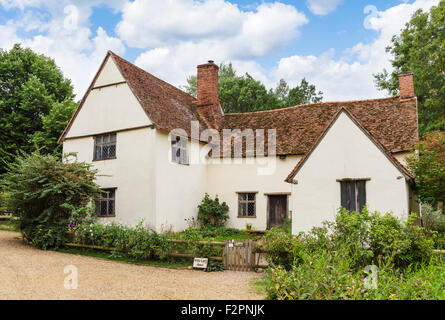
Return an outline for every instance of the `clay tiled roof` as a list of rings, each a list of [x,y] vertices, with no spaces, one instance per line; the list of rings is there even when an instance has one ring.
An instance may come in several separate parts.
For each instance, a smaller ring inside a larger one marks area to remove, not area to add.
[[[277,155],[303,155],[309,152],[312,147],[330,124],[341,108],[347,109],[368,132],[390,153],[406,151],[413,147],[418,135],[416,98],[403,99],[397,96],[389,98],[355,101],[318,103],[273,110],[256,112],[224,115],[222,129],[277,129],[276,143],[276,151]],[[92,88],[106,60],[111,57],[147,115],[158,129],[170,131],[176,128],[183,128],[190,137],[190,121],[199,120],[201,130],[206,127],[205,122],[199,116],[197,112],[197,99],[143,70],[109,51],[74,115],[59,140],[61,143]]]
[[[347,108],[369,132],[378,141],[389,151],[393,153],[410,150],[413,146],[418,136],[417,125],[417,115],[416,98],[401,100],[398,96],[389,98],[355,101],[318,103],[273,110],[238,114],[225,114],[223,127],[229,129],[277,129],[276,150],[277,155],[303,155],[308,152],[334,118],[341,108]]]
[[[191,121],[200,121],[196,108],[196,98],[158,78],[109,51],[109,53],[118,67],[133,92],[150,119],[158,129],[163,129],[169,131],[179,128],[184,129],[190,137]]]
[[[341,112],[345,112],[351,119],[368,137],[382,152],[394,165],[402,174],[407,180],[413,180],[414,176],[397,160],[389,150],[368,131],[363,125],[347,108],[341,107],[336,113],[329,123],[325,128],[321,134],[312,145],[310,149],[294,168],[288,176],[285,181],[293,184],[293,179],[300,169],[305,163],[311,154],[316,148],[326,134],[329,129],[335,122],[338,118]]]

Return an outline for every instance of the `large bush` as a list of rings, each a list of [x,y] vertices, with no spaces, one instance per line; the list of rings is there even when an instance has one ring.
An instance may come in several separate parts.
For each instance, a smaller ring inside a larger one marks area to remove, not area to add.
[[[45,156],[38,153],[32,154],[24,154],[16,158],[15,162],[8,164],[8,172],[3,175],[0,183],[3,190],[7,195],[7,206],[14,216],[18,217],[18,227],[25,239],[33,245],[43,249],[60,245],[64,240],[64,236],[73,208],[84,206],[101,191],[94,181],[98,171],[91,169],[91,165],[81,162],[70,163],[61,161],[55,157],[50,155]]]
[[[200,205],[198,205],[198,217],[202,224],[206,225],[217,226],[221,226],[225,224],[229,217],[228,213],[229,209],[228,205],[224,202],[220,203],[217,195],[215,199],[211,199],[209,195],[206,192],[205,196]]]
[[[267,293],[269,299],[289,300],[306,299],[312,300],[316,299],[325,300],[337,299],[360,300],[366,299],[379,300],[402,300],[406,299],[413,300],[445,299],[445,262],[438,257],[434,257],[430,260],[409,267],[405,269],[396,269],[390,264],[386,265],[383,263],[377,266],[376,287],[366,287],[366,281],[369,274],[363,270],[351,271],[352,267],[347,256],[322,250],[318,250],[314,255],[308,255],[304,263],[294,266],[290,272],[281,267],[271,269],[267,277]]]
[[[279,299],[346,299],[379,298],[366,290],[364,280],[367,275],[364,270],[365,266],[374,265],[378,266],[378,270],[385,272],[386,280],[396,285],[402,284],[400,278],[407,274],[415,276],[418,268],[425,268],[430,272],[435,268],[429,265],[433,255],[434,243],[430,232],[414,224],[416,216],[411,216],[405,222],[388,213],[383,215],[377,212],[369,212],[365,207],[362,213],[350,212],[340,209],[334,222],[326,222],[322,228],[314,228],[310,232],[291,235],[278,228],[274,228],[267,232],[265,238],[264,249],[269,252],[268,259],[270,263],[268,293],[270,298]],[[385,299],[389,296],[381,293]]]

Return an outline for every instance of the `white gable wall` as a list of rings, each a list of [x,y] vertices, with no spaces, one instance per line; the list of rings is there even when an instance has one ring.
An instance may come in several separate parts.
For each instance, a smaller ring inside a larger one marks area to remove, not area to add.
[[[366,182],[366,200],[370,210],[377,210],[383,213],[391,211],[401,217],[406,217],[409,212],[409,189],[406,181],[398,169],[351,119],[346,113],[342,112],[294,178],[298,184],[292,186],[293,211],[292,222],[293,233],[310,230],[313,226],[320,226],[324,220],[333,220],[337,211],[341,204],[340,191],[340,184],[336,179],[351,178],[368,178],[372,179]]]
[[[150,120],[129,87],[125,82],[117,85],[94,89],[90,92],[67,133],[66,138],[82,136],[139,127],[152,124]],[[104,84],[116,83],[118,76],[122,77],[120,74],[116,75],[116,71],[119,72],[112,59],[108,60],[98,77],[95,86],[99,83]]]
[[[97,87],[112,84],[121,82],[125,81],[125,80],[116,65],[111,57],[109,56],[103,67],[94,84],[94,87]]]

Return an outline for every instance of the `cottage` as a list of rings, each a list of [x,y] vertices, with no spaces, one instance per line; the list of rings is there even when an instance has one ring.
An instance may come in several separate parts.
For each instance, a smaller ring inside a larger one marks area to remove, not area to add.
[[[292,231],[296,233],[320,225],[322,221],[332,219],[340,206],[353,210],[360,210],[366,203],[371,210],[392,211],[401,218],[419,209],[411,189],[413,176],[405,167],[405,159],[411,152],[418,135],[417,102],[414,92],[412,72],[400,74],[400,95],[389,98],[355,101],[317,103],[267,111],[224,115],[218,99],[218,66],[211,61],[198,67],[196,98],[161,80],[109,51],[76,111],[60,138],[64,153],[75,153],[77,161],[92,162],[102,175],[97,182],[106,192],[96,202],[96,212],[101,217],[131,223],[143,219],[157,230],[181,230],[187,227],[185,219],[197,216],[197,206],[206,192],[226,202],[230,208],[229,227],[244,228],[250,223],[256,230],[263,230],[282,223],[286,219],[292,219]]]

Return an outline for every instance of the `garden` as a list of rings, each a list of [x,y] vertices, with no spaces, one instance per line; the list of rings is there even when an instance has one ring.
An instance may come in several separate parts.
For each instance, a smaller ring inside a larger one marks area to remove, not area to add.
[[[229,209],[227,204],[206,194],[198,207],[198,216],[186,219],[188,227],[185,231],[159,233],[147,227],[143,220],[134,226],[117,223],[102,223],[95,214],[90,201],[103,191],[94,183],[98,172],[88,163],[63,161],[51,155],[42,155],[38,153],[24,154],[8,165],[8,170],[1,180],[0,204],[2,209],[13,213],[13,217],[2,229],[19,231],[27,243],[39,249],[81,254],[122,261],[180,267],[190,266],[193,257],[207,257],[209,261],[206,271],[221,271],[225,269],[222,258],[225,241],[230,239],[255,240],[255,251],[265,253],[268,264],[264,279],[259,283],[270,299],[445,299],[445,255],[440,253],[445,249],[445,220],[442,210],[438,204],[442,191],[438,186],[435,193],[421,190],[429,200],[422,205],[422,220],[413,214],[404,222],[390,213],[372,212],[365,208],[361,213],[339,209],[335,221],[325,222],[323,226],[314,228],[309,232],[291,235],[288,222],[285,226],[273,228],[261,236],[249,230],[239,230],[226,227]],[[419,176],[423,167],[413,160],[418,165]],[[427,172],[421,176],[428,180]],[[432,165],[424,167],[430,170]],[[426,187],[419,182],[419,187]]]

